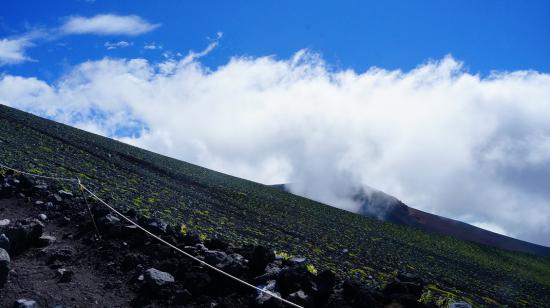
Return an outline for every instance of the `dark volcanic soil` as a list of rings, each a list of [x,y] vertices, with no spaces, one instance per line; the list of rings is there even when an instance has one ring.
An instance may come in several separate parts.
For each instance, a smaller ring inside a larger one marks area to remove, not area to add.
[[[31,247],[20,255],[12,256],[11,271],[8,282],[0,295],[0,307],[11,307],[16,300],[22,298],[34,299],[42,307],[51,307],[57,304],[63,304],[68,307],[85,307],[89,306],[108,307],[123,307],[128,306],[135,295],[123,282],[127,277],[115,278],[109,271],[109,265],[100,261],[99,250],[83,244],[72,236],[78,232],[72,225],[60,228],[56,222],[45,221],[44,234],[54,236],[57,240],[47,248],[50,249],[60,249],[69,247],[74,253],[73,258],[62,267],[73,272],[75,276],[68,282],[61,282],[56,267],[61,264],[47,265],[45,257],[40,255],[43,248]],[[42,213],[39,208],[21,200],[11,199],[0,200],[0,217],[13,221],[29,217],[36,218]]]

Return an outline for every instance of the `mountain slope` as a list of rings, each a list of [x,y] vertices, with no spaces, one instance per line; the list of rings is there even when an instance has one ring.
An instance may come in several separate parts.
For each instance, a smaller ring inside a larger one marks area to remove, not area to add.
[[[456,220],[425,212],[408,206],[400,201],[396,198],[378,190],[370,189],[369,191],[361,190],[349,198],[359,203],[359,207],[355,213],[375,218],[387,222],[418,228],[425,231],[451,236],[458,239],[470,241],[498,248],[528,253],[545,257],[550,257],[550,247],[543,246],[520,240],[499,234]],[[271,186],[286,191],[290,191],[286,184],[279,184]],[[330,204],[336,207],[337,204]]]
[[[387,223],[341,210],[265,186],[186,163],[18,111],[4,106],[0,106],[0,162],[35,173],[54,174],[70,177],[79,176],[86,185],[120,209],[133,208],[145,215],[159,217],[178,225],[185,224],[188,230],[209,238],[218,237],[240,245],[247,243],[264,244],[278,251],[305,256],[319,269],[330,269],[342,276],[362,278],[365,283],[375,287],[385,283],[398,271],[414,272],[434,285],[430,290],[437,293],[467,298],[477,304],[540,305],[550,302],[550,259],[501,250],[411,228]]]

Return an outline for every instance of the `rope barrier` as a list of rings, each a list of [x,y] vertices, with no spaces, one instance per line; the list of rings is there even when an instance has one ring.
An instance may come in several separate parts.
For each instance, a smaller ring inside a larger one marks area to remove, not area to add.
[[[64,181],[77,182],[80,180],[76,178],[70,178],[54,177],[46,176],[35,174],[30,173],[18,170],[5,165],[1,163],[0,162],[0,167],[2,167],[6,169],[12,170],[21,174],[29,175],[29,176],[47,179]]]
[[[301,306],[283,298],[267,290],[260,288],[226,272],[182,250],[144,228],[118,211],[113,207],[103,200],[81,183],[80,179],[76,178],[72,178],[52,177],[39,175],[21,171],[10,167],[0,163],[0,167],[11,170],[16,172],[34,177],[56,180],[69,181],[76,182],[80,189],[85,191],[102,204],[122,218],[139,229],[146,233],[160,242],[166,245],[180,253],[225,276],[249,287],[289,305],[298,308],[305,308]]]
[[[83,187],[81,183],[80,179],[78,179],[78,183],[81,194],[84,200],[90,216],[98,238],[100,241],[102,238],[100,234],[99,229],[96,224],[95,219],[92,213],[91,208],[84,193]]]

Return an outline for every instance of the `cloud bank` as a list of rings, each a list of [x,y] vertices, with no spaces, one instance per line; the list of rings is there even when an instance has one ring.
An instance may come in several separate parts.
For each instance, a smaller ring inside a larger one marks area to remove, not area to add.
[[[169,59],[159,63],[151,63],[144,59],[105,59],[82,63],[55,83],[49,84],[39,79],[5,75],[0,79],[0,103],[23,109],[158,152],[227,173],[268,184],[292,182],[296,193],[352,210],[357,206],[346,198],[350,190],[367,184],[384,191],[419,209],[472,223],[525,240],[550,246],[550,191],[546,186],[550,181],[550,75],[531,71],[496,72],[487,77],[470,74],[452,57],[425,63],[408,72],[372,68],[364,72],[330,69],[317,54],[301,50],[288,60],[269,57],[234,57],[225,65],[215,69],[204,67],[200,62],[201,53],[191,53],[181,60]]]
[[[138,16],[134,15],[128,15],[124,16],[111,14],[100,14],[92,17],[72,16],[61,26],[61,32],[68,34],[85,34],[108,35],[126,35],[133,36],[149,32],[159,27],[159,24],[152,24]]]

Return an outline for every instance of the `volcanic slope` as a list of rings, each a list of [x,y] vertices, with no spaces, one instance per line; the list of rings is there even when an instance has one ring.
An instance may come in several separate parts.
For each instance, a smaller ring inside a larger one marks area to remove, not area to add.
[[[0,105],[0,161],[5,164],[38,174],[80,178],[84,184],[113,205],[121,209],[134,208],[143,215],[161,218],[187,231],[196,233],[202,238],[220,238],[237,245],[249,244],[262,244],[284,254],[305,256],[312,265],[319,270],[330,269],[342,277],[356,277],[372,287],[379,287],[392,279],[399,272],[412,272],[431,284],[426,289],[426,297],[439,296],[462,298],[477,305],[545,306],[550,302],[550,259],[502,250],[449,237],[427,233],[417,229],[387,223],[341,210],[266,186],[220,173],[141,149]]]
[[[546,247],[499,234],[462,222],[422,211],[408,206],[394,197],[376,189],[368,188],[369,191],[362,189],[353,194],[350,194],[350,198],[361,204],[355,213],[375,218],[384,221],[402,225],[414,227],[426,231],[451,236],[458,239],[470,241],[498,248],[528,253],[545,257],[550,257],[550,247]],[[290,184],[279,184],[272,187],[291,192]],[[330,204],[336,207],[337,204]]]

